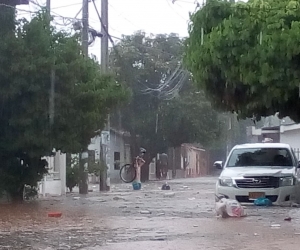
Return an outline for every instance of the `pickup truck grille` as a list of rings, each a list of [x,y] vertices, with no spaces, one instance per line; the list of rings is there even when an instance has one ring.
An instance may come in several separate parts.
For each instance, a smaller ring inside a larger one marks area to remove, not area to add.
[[[242,179],[236,179],[235,181],[238,188],[278,188],[279,186],[279,179],[278,177],[262,176],[252,176],[254,177],[249,177]]]

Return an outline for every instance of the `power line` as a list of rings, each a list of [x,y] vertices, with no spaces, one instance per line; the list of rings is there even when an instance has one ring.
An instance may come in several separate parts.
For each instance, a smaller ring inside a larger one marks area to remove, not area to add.
[[[53,18],[57,18],[62,20],[63,24],[59,24],[56,20],[55,24],[58,25],[66,26],[74,24],[74,22],[78,21],[80,22],[83,20],[79,18],[76,17],[80,14],[81,10],[81,8],[76,15],[75,17],[68,17],[62,16],[52,11],[51,12],[55,15],[52,15]],[[140,43],[139,46],[153,50],[158,51],[161,53],[169,55],[174,56],[173,54],[162,50],[161,49],[152,47],[145,44]],[[120,37],[114,36],[112,36],[109,34],[111,44],[114,46],[116,46],[115,42],[111,39],[114,38],[118,40],[122,40],[125,39]],[[29,14],[35,14],[39,11],[32,11],[21,9],[16,9],[19,11],[25,12]],[[36,3],[35,4],[35,5],[41,8],[43,8],[43,6],[41,6]],[[11,7],[10,5],[9,7]]]
[[[61,6],[53,7],[52,10],[55,9],[67,8],[68,7],[82,5],[82,3],[73,3],[75,4],[70,4]]]
[[[81,8],[76,15],[75,17],[68,17],[60,15],[52,11],[51,12],[55,15],[52,15],[52,17],[57,19],[58,18],[62,19],[63,24],[59,24],[56,20],[55,24],[58,25],[63,25],[65,26],[73,24],[77,21],[77,22],[81,22],[83,20],[77,17],[80,13],[82,10]],[[160,53],[172,56],[174,56],[174,54],[170,53],[158,48],[156,48],[146,44],[140,43],[139,46],[156,51],[160,52]],[[105,31],[107,32],[111,45],[112,43],[113,49],[114,49],[116,54],[119,58],[121,57],[119,54],[118,50],[116,49],[116,45],[112,38],[114,38],[120,40],[124,40],[124,37],[122,38],[110,35],[107,30]],[[35,14],[39,11],[33,11],[22,9],[17,9],[19,13],[20,12],[24,12],[30,14]],[[40,4],[33,1],[33,0],[29,1],[40,8],[44,8],[44,6],[40,5]],[[100,21],[102,20],[99,12],[97,8],[96,10],[97,14]],[[94,6],[95,4],[94,0],[93,1]],[[13,7],[11,6],[7,5],[9,6],[7,7]]]
[[[175,10],[169,1],[171,0],[166,0],[166,1],[171,9],[180,17],[187,22],[188,20],[182,16],[182,15],[177,12],[177,10]]]
[[[128,19],[127,18],[122,15],[124,14],[119,14],[120,18],[121,17],[133,26],[138,29],[141,30],[140,28]],[[110,3],[109,6],[117,12],[117,11]]]

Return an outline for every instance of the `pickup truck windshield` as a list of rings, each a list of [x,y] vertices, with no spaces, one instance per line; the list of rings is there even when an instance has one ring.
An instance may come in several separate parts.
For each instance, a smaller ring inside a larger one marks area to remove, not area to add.
[[[262,167],[293,167],[293,161],[291,153],[288,149],[284,148],[244,148],[242,149],[235,149],[232,153],[228,162],[227,167],[249,167],[253,166],[257,167],[261,166]]]

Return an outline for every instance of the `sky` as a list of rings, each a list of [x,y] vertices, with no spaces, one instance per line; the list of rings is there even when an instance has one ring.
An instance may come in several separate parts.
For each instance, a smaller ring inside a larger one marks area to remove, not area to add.
[[[109,4],[109,32],[111,36],[117,37],[121,37],[122,34],[128,35],[133,33],[138,30],[142,30],[149,34],[162,34],[175,33],[182,37],[188,36],[188,28],[189,12],[194,12],[197,4],[197,0],[177,0],[172,4],[173,0],[108,0]],[[51,0],[51,4],[52,14],[55,18],[55,24],[63,27],[65,23],[69,24],[81,9],[82,4],[82,0]],[[89,3],[89,24],[94,29],[100,31],[101,27],[93,3]],[[20,16],[30,18],[30,12],[34,12],[37,8],[36,4],[31,3],[29,6],[18,6]],[[89,48],[89,52],[99,58],[100,54],[100,41],[98,38],[93,45]],[[46,0],[31,0],[39,5],[45,5]],[[101,9],[101,0],[95,0],[99,10]],[[81,12],[77,17],[79,20],[82,16]],[[198,0],[200,4],[202,0]]]

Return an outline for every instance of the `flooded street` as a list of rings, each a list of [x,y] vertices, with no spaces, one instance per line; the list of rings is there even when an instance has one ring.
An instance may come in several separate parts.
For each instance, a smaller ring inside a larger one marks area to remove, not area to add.
[[[300,208],[283,208],[279,207],[261,208],[247,206],[246,210],[248,217],[239,219],[219,219],[215,217],[214,208],[214,188],[216,178],[209,177],[207,178],[189,179],[169,181],[172,191],[165,191],[159,190],[163,182],[155,182],[143,185],[143,191],[132,191],[131,186],[125,184],[113,186],[110,193],[101,194],[95,190],[85,197],[81,197],[76,194],[69,195],[65,198],[53,198],[20,205],[2,205],[0,211],[1,220],[0,249],[29,249],[54,250],[75,249],[100,250],[158,249],[162,250],[211,249],[225,250],[240,249],[298,249],[300,244]],[[62,218],[48,218],[48,212],[62,212]],[[283,220],[288,217],[293,218],[290,222]]]

